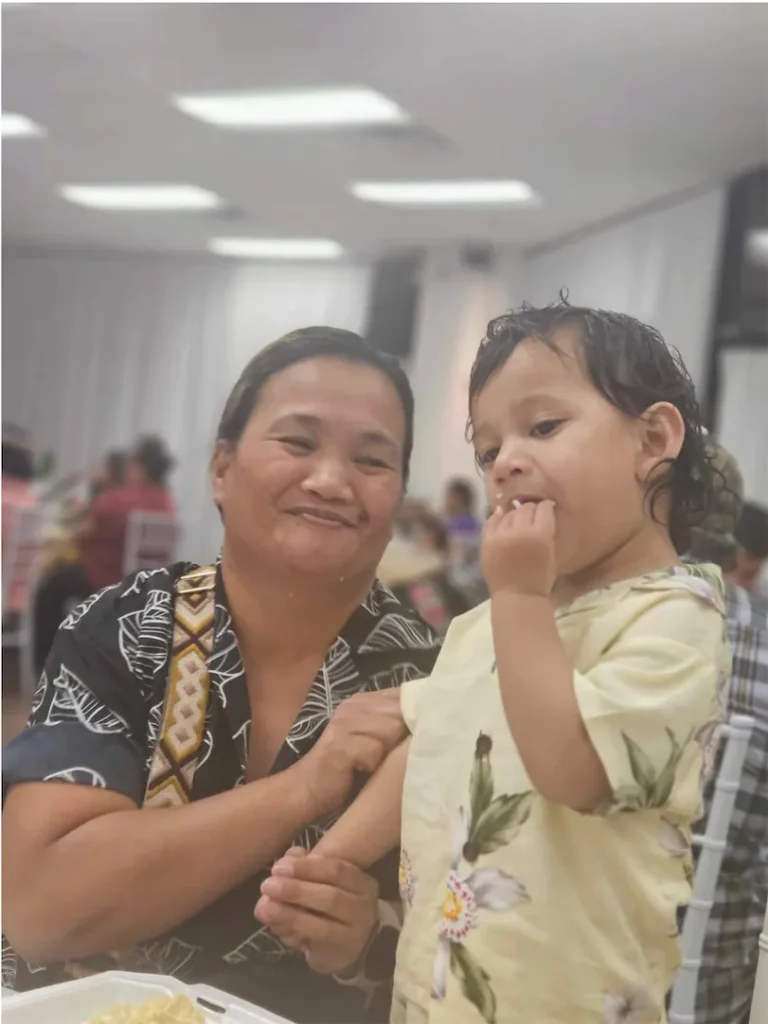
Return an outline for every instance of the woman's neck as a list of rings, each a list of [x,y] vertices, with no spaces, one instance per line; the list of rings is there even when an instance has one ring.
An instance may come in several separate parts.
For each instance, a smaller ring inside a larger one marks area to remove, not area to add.
[[[373,573],[365,577],[335,582],[290,572],[282,573],[253,564],[250,559],[234,556],[225,543],[221,562],[222,574],[230,612],[244,661],[294,662],[318,652],[325,652],[359,604],[363,601],[373,582]]]
[[[564,605],[587,593],[620,581],[633,578],[673,566],[680,560],[664,526],[654,523],[646,524],[619,547],[597,562],[572,575],[558,579],[553,594],[553,599],[556,606]]]

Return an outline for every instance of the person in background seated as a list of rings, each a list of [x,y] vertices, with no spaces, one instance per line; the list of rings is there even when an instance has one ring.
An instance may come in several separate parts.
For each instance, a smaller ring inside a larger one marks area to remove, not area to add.
[[[76,534],[78,560],[55,566],[41,583],[36,597],[34,639],[37,670],[42,670],[59,626],[71,605],[106,587],[119,583],[123,577],[126,541],[130,514],[135,511],[175,513],[175,504],[166,482],[174,461],[159,438],[146,437],[139,440],[127,461],[123,485],[101,487],[84,513]]]
[[[90,484],[90,496],[91,502],[102,493],[110,489],[125,485],[128,458],[125,452],[118,450],[112,450],[106,454],[102,461],[96,468],[91,477]]]
[[[475,491],[470,481],[462,478],[454,478],[446,484],[444,500],[444,520],[448,529],[450,554],[450,579],[453,586],[462,593],[469,607],[473,607],[487,599],[488,593],[480,565],[480,547],[482,524],[476,513],[476,500]]]
[[[737,543],[736,564],[728,578],[735,585],[753,593],[760,589],[760,578],[768,558],[768,510],[755,503],[745,502],[735,534]]]
[[[739,561],[744,567],[737,538],[746,517],[739,519],[743,482],[734,458],[721,447],[711,444],[714,465],[721,477],[714,504],[706,519],[692,530],[690,560],[720,564],[726,578],[726,610],[728,631],[733,655],[733,671],[727,694],[726,715],[743,714],[756,720],[748,748],[704,942],[695,1011],[696,1024],[746,1024],[749,1016],[759,952],[759,942],[768,894],[768,603],[732,581],[739,578]],[[705,789],[705,814],[697,828],[704,831],[718,773],[715,765]],[[749,534],[751,512],[747,512],[746,520]]]
[[[25,434],[20,428],[3,427],[2,450],[2,550],[3,568],[6,569],[6,549],[17,515],[21,511],[36,508],[38,500],[33,488],[34,470],[34,459]],[[8,600],[7,607],[3,607],[3,616],[17,616],[25,607],[28,597],[26,587],[23,581],[15,581]]]
[[[225,989],[295,1022],[357,1024],[388,1019],[394,930],[386,925],[384,900],[397,900],[397,855],[367,874],[340,860],[327,862],[330,880],[345,892],[342,909],[314,920],[339,948],[367,946],[362,980],[323,978],[310,972],[297,948],[254,920],[253,907],[272,861],[294,844],[311,849],[361,786],[361,772],[370,773],[405,734],[397,696],[400,683],[429,675],[440,648],[435,633],[374,578],[407,483],[413,432],[413,395],[398,362],[370,348],[352,332],[317,326],[296,332],[258,353],[237,381],[221,417],[211,468],[213,494],[225,527],[221,558],[214,567],[179,563],[150,573],[139,572],[80,607],[61,625],[35,699],[29,727],[4,750],[3,869],[4,984],[23,990],[66,979],[83,970],[125,969],[161,973]],[[175,714],[164,720],[163,708],[172,695]]]
[[[440,519],[425,506],[412,506],[408,509],[406,535],[395,536],[387,549],[378,570],[379,579],[391,589],[398,599],[413,609],[440,635],[444,635],[453,618],[469,609],[469,605],[464,596],[451,582],[449,575],[449,555],[447,531]]]

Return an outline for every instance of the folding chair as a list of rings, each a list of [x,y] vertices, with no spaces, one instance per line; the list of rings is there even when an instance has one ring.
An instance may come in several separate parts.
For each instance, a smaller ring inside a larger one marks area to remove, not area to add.
[[[668,1024],[695,1024],[695,1007],[698,977],[702,964],[702,955],[707,925],[714,902],[715,892],[749,741],[755,723],[751,717],[734,714],[721,729],[721,741],[728,739],[715,784],[715,790],[704,834],[694,837],[693,843],[701,849],[694,879],[692,898],[685,915],[681,937],[681,965],[671,993]],[[765,1024],[764,1019],[757,1017],[754,1024]]]

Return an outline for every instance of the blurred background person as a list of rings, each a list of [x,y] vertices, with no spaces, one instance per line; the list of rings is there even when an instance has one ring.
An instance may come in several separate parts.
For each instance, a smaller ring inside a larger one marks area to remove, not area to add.
[[[450,576],[452,584],[463,594],[470,607],[477,605],[487,598],[488,594],[480,566],[480,546],[483,524],[477,513],[477,497],[474,485],[467,478],[451,478],[444,488],[443,513],[449,539]]]
[[[471,606],[465,595],[452,581],[448,531],[439,516],[422,503],[410,502],[405,511],[405,520],[387,548],[378,570],[379,579],[393,591],[400,601],[414,610],[437,632],[443,635],[454,617],[468,610]]]
[[[728,578],[737,586],[751,592],[761,591],[765,585],[762,578],[768,556],[768,510],[753,502],[745,502],[735,533],[737,544],[735,565]]]
[[[128,458],[125,452],[118,450],[112,450],[106,454],[103,460],[98,464],[91,477],[89,491],[91,500],[95,499],[98,495],[111,488],[123,486],[125,482]]]
[[[704,942],[696,1003],[696,1024],[747,1024],[759,952],[759,942],[768,896],[768,603],[736,582],[743,541],[738,540],[744,518],[742,510],[743,480],[735,459],[722,446],[712,443],[710,447],[719,482],[713,504],[705,520],[692,530],[690,557],[697,561],[718,563],[725,574],[727,626],[733,657],[733,671],[727,694],[725,718],[735,713],[752,717],[755,723],[748,748]],[[722,743],[717,763],[705,789],[705,813],[697,830],[705,830],[723,747]]]
[[[26,433],[17,427],[4,425],[2,440],[2,549],[3,567],[6,568],[6,551],[20,512],[36,508],[38,504],[38,497],[34,486],[35,470],[34,456]],[[3,619],[17,616],[24,608],[29,597],[23,578],[15,579],[3,608]]]
[[[125,462],[123,483],[119,481],[120,458],[107,457],[102,472],[98,471],[92,485],[95,495],[81,514],[73,536],[74,558],[60,560],[42,579],[36,595],[34,636],[36,665],[41,672],[58,629],[71,606],[103,588],[120,582],[124,575],[125,552],[129,518],[132,512],[141,511],[175,514],[176,506],[168,485],[168,476],[175,462],[160,438],[148,436],[140,439]]]

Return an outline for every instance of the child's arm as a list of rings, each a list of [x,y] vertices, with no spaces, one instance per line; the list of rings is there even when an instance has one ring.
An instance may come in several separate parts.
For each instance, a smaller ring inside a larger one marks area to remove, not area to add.
[[[409,738],[392,751],[350,807],[320,841],[312,853],[347,861],[362,869],[368,869],[398,845],[400,837],[402,795],[410,740]]]
[[[506,513],[497,508],[487,523],[483,544],[483,568],[491,593],[491,616],[500,692],[507,722],[531,781],[544,799],[582,811],[595,810],[611,797],[611,788],[601,761],[591,741],[580,712],[574,686],[573,674],[557,630],[551,594],[556,579],[554,506],[551,502],[530,503]]]

